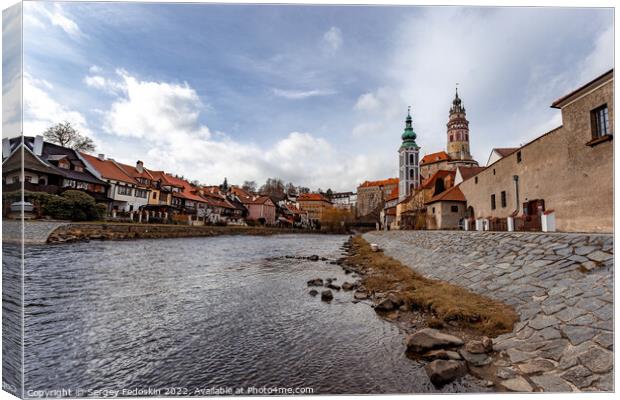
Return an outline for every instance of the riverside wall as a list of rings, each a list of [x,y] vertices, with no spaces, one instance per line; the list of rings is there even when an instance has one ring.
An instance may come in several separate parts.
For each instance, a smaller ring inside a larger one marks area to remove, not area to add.
[[[364,237],[368,242],[378,244],[385,253],[425,276],[450,282],[512,305],[521,318],[512,332],[495,338],[495,348],[508,363],[497,372],[506,380],[525,379],[531,386],[547,391],[613,391],[613,236],[609,234],[587,234],[438,231],[389,231],[365,233]]]

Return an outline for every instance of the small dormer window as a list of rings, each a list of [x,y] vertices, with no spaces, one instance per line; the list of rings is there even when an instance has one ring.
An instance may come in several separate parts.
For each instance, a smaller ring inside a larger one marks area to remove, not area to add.
[[[70,163],[66,160],[63,159],[58,161],[58,167],[64,169],[70,169]]]
[[[76,165],[75,164],[74,169],[75,171],[79,172],[83,172],[84,170],[82,166]]]

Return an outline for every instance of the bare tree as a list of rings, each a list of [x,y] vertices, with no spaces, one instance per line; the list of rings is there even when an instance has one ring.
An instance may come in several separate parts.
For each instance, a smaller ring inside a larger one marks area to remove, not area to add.
[[[255,193],[257,189],[257,185],[255,181],[244,181],[243,186],[242,184],[242,189],[246,191],[251,193]]]
[[[92,152],[96,149],[92,139],[79,133],[71,124],[72,123],[66,121],[63,123],[59,123],[47,129],[43,134],[44,138],[49,142],[57,144],[63,147],[70,148],[77,151]]]

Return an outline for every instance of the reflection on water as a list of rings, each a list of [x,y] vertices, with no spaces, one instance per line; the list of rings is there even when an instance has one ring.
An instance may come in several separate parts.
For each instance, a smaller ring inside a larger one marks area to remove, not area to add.
[[[420,364],[405,357],[402,334],[392,325],[379,319],[368,305],[351,303],[351,293],[335,293],[335,299],[329,305],[307,294],[306,280],[315,277],[336,277],[340,283],[348,278],[337,265],[293,259],[268,260],[277,256],[318,254],[332,259],[339,258],[344,236],[312,235],[282,235],[269,237],[225,237],[103,242],[31,247],[26,250],[25,341],[25,388],[33,390],[68,388],[90,390],[182,387],[195,395],[194,389],[266,387],[310,387],[317,393],[403,393],[435,391]],[[481,391],[470,382],[446,386],[441,391]]]

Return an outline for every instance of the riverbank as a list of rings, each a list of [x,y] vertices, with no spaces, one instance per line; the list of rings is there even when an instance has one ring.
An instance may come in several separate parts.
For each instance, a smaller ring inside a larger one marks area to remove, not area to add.
[[[196,226],[157,224],[113,223],[70,223],[61,226],[52,231],[47,239],[47,243],[60,243],[95,240],[115,240],[148,239],[194,237],[209,237],[227,235],[244,235],[263,236],[281,234],[320,233],[315,231],[288,228],[237,226]]]
[[[47,220],[28,220],[24,221],[14,220],[2,220],[2,243],[15,244],[32,244],[63,243],[96,240],[122,240],[189,237],[209,237],[225,235],[246,235],[263,236],[281,234],[324,234],[329,232],[300,229],[257,226],[197,226],[162,224],[117,223],[103,222],[78,222]]]
[[[373,307],[379,316],[395,324],[406,335],[407,357],[427,362],[426,370],[432,382],[439,387],[468,373],[500,391],[507,390],[498,384],[497,369],[505,364],[493,350],[491,338],[511,331],[519,318],[511,306],[446,282],[426,278],[380,251],[373,251],[369,243],[360,236],[352,237],[344,247],[347,255],[341,263],[345,271],[355,272],[360,278],[355,284],[354,299],[371,301]]]
[[[426,277],[445,281],[512,306],[521,318],[512,331],[494,338],[494,350],[499,353],[501,365],[497,372],[500,384],[524,391],[540,390],[554,392],[587,391],[612,391],[613,385],[613,234],[590,234],[502,232],[412,231],[393,231],[389,232],[371,232],[364,235],[365,240],[380,245],[384,253]]]

